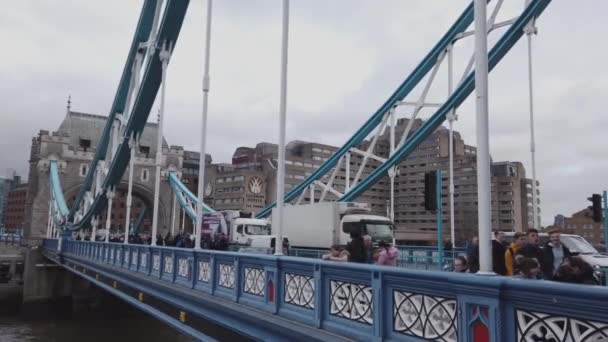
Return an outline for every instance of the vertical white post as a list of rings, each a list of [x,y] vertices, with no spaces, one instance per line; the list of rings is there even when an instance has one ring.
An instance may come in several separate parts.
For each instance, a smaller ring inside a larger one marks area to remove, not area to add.
[[[314,204],[315,202],[315,187],[314,183],[312,184],[311,184],[309,188],[310,190],[310,204]]]
[[[99,161],[97,167],[97,171],[95,174],[95,181],[96,183],[94,195],[96,197],[102,190],[102,183],[101,185],[105,165],[104,161]]]
[[[395,191],[395,185],[396,167],[394,166],[388,172],[390,180],[390,199],[389,216],[390,220],[394,223],[395,216],[394,212],[395,204],[394,205],[395,199],[394,193]],[[396,122],[395,113],[396,107],[394,107],[389,111],[390,119],[390,156],[394,155],[395,149],[395,130]]]
[[[277,182],[277,211],[278,219],[277,240],[275,246],[275,255],[283,255],[283,241],[282,232],[284,220],[284,205],[285,171],[285,152],[286,118],[287,75],[288,53],[288,38],[289,16],[289,0],[283,0],[282,36],[281,71],[280,109],[279,136],[279,144]]]
[[[487,9],[487,0],[474,0],[474,7],[475,33],[475,74],[476,96],[476,119],[477,144],[478,148],[477,157],[478,207],[479,253],[480,273],[492,273],[491,240],[491,190],[490,167],[489,136],[488,101],[488,67],[486,13]]]
[[[95,242],[96,240],[96,235],[97,227],[99,223],[99,218],[98,216],[94,216],[91,221],[92,226],[92,230],[91,239],[90,241]]]
[[[180,232],[183,233],[185,229],[185,210],[182,209],[181,227],[181,228]]]
[[[450,207],[450,220],[451,240],[452,248],[456,247],[455,238],[455,226],[454,182],[454,163],[453,159],[454,149],[453,124],[457,117],[454,109],[447,116],[449,124],[449,185]],[[447,49],[448,55],[448,96],[451,96],[453,92],[453,44],[450,44]]]
[[[133,182],[133,178],[135,163],[135,153],[137,146],[137,142],[134,133],[130,138],[129,142],[130,154],[129,176],[128,183],[128,187],[126,208],[125,229],[125,233],[124,244],[128,244],[129,231],[131,220],[132,192]]]
[[[176,197],[174,196],[172,196],[172,214],[171,231],[171,235],[174,236],[175,236],[175,229],[176,211]]]
[[[163,48],[159,54],[162,65],[160,110],[158,119],[157,138],[156,164],[155,173],[155,184],[153,208],[152,237],[151,242],[152,247],[157,245],[158,221],[159,200],[160,190],[160,184],[162,160],[162,152],[163,146],[162,142],[163,132],[163,119],[165,108],[166,80],[166,75],[170,54],[170,47],[167,47],[167,42],[163,42]]]
[[[532,47],[532,35],[537,33],[534,21],[533,19],[526,27],[525,30],[527,36],[528,60],[528,70],[529,92],[529,104],[530,126],[530,147],[531,157],[532,179],[532,188],[533,194],[532,198],[533,202],[533,226],[535,229],[539,229],[537,201],[537,181],[536,174],[535,151],[534,115],[533,81]],[[526,6],[529,4],[530,0],[526,0]]]
[[[203,91],[203,102],[201,128],[200,147],[199,177],[198,188],[198,204],[196,207],[196,214],[197,216],[196,223],[193,229],[195,232],[195,249],[201,249],[201,239],[203,219],[204,192],[205,178],[206,152],[206,137],[207,123],[208,101],[208,96],[210,88],[210,78],[209,74],[210,62],[210,47],[211,31],[212,9],[212,0],[207,0],[207,20],[205,46],[205,55],[203,81],[202,89]]]
[[[109,242],[109,238],[111,225],[111,219],[112,205],[113,199],[115,194],[114,189],[111,189],[107,191],[106,195],[108,202],[106,222],[106,230],[105,243]]]
[[[112,142],[111,155],[109,159],[110,164],[111,163],[116,153],[118,146],[118,135],[120,128],[120,121],[117,119],[115,119],[112,126]]]
[[[345,164],[345,193],[349,191],[350,189],[350,163],[351,155],[350,151],[346,153]]]

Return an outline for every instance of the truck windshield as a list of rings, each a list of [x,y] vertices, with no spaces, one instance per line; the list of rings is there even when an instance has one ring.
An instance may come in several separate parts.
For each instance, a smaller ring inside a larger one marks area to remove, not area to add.
[[[567,236],[561,235],[561,241],[570,251],[574,253],[587,254],[599,254],[599,252],[583,238],[579,236]]]
[[[245,225],[245,232],[249,235],[270,235],[270,225]]]
[[[388,242],[392,243],[393,237],[392,227],[389,223],[371,222],[366,223],[366,230],[368,234],[372,239],[373,241],[377,241],[384,240]]]

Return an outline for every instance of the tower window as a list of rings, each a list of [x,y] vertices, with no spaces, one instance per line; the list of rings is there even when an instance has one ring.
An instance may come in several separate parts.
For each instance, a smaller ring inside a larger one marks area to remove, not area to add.
[[[80,148],[83,148],[85,152],[91,147],[91,140],[89,139],[79,139],[79,144]]]
[[[81,164],[79,170],[79,174],[81,177],[85,177],[88,171],[88,165],[86,164]]]
[[[149,173],[148,169],[143,169],[141,175],[141,179],[143,182],[147,182],[149,178]]]

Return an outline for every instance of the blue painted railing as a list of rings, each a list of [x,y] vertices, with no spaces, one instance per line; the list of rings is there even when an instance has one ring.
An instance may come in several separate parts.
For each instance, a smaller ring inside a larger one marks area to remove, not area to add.
[[[63,257],[142,274],[152,280],[175,284],[176,287],[220,298],[306,325],[315,327],[354,339],[370,341],[426,339],[444,341],[483,341],[486,335],[489,341],[598,341],[608,337],[608,311],[604,309],[608,300],[608,291],[601,287],[565,284],[553,282],[455,273],[412,270],[400,268],[325,261],[306,258],[284,257],[203,250],[199,251],[174,248],[63,240]],[[46,240],[44,246],[51,251],[56,251],[57,241]]]

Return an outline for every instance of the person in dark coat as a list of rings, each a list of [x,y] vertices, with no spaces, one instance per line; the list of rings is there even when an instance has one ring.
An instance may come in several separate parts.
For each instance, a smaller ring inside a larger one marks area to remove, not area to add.
[[[471,240],[470,244],[467,247],[467,252],[468,268],[470,273],[475,273],[480,270],[479,269],[479,241],[477,236],[474,236]]]
[[[559,267],[565,259],[573,255],[568,248],[561,243],[561,232],[558,227],[549,231],[549,235],[550,241],[545,246],[543,252],[543,260],[542,269],[545,279],[549,280],[553,278]]]
[[[363,239],[361,235],[355,235],[351,235],[351,240],[346,247],[346,250],[350,253],[350,257],[349,261],[353,262],[362,263],[366,263],[367,259],[367,251]]]
[[[516,256],[520,255],[526,258],[532,258],[537,260],[541,266],[541,270],[544,267],[543,252],[540,246],[540,241],[537,230],[532,228],[527,231],[527,241],[526,245],[522,247],[516,252]]]
[[[496,274],[501,275],[507,275],[505,260],[505,253],[507,248],[504,244],[505,239],[505,235],[503,231],[494,231],[494,238],[492,241],[492,250],[493,266],[493,270]]]

